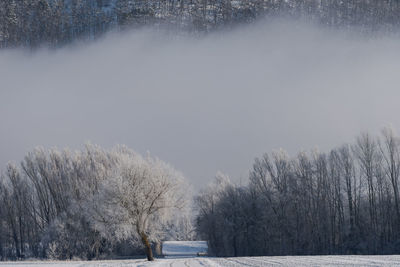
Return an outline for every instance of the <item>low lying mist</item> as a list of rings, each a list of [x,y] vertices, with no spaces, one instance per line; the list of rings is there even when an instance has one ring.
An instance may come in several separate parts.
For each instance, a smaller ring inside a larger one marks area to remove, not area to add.
[[[281,147],[292,153],[317,147],[323,151],[353,140],[360,131],[378,132],[384,125],[391,124],[397,129],[400,124],[400,90],[400,39],[390,37],[368,38],[355,33],[329,30],[296,21],[264,21],[257,24],[201,37],[182,37],[149,29],[120,34],[111,34],[96,43],[76,45],[57,50],[42,50],[31,53],[23,50],[0,50],[0,163],[1,169],[9,160],[20,161],[25,153],[36,146],[80,148],[87,141],[107,147],[122,143],[141,153],[148,152],[169,162],[184,173],[195,186],[203,186],[219,170],[239,179],[245,179],[255,157]]]

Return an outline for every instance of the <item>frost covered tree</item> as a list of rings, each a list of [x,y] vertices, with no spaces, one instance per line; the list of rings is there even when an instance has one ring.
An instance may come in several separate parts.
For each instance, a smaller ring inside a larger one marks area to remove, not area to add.
[[[378,138],[366,133],[356,138],[355,144],[342,146],[325,153],[314,151],[309,153],[303,152],[294,157],[290,157],[283,151],[266,154],[255,160],[249,175],[249,184],[245,186],[222,183],[215,183],[199,194],[198,201],[197,230],[201,237],[209,240],[209,247],[216,256],[223,256],[340,254],[387,254],[400,252],[400,245],[398,205],[400,162],[399,138],[392,129],[386,127]]]
[[[0,259],[17,259],[28,257],[63,259],[81,258],[90,259],[115,255],[143,255],[142,248],[144,243],[148,257],[152,260],[151,244],[167,238],[167,233],[172,230],[169,218],[174,209],[183,207],[186,203],[187,191],[184,187],[184,180],[181,174],[166,163],[158,159],[150,157],[143,157],[124,147],[118,147],[109,151],[93,145],[86,145],[82,151],[74,151],[38,148],[27,154],[20,166],[10,163],[0,177]]]
[[[101,182],[98,193],[94,195],[97,205],[93,214],[93,218],[96,224],[104,233],[108,234],[112,233],[118,238],[130,238],[135,242],[141,242],[145,249],[148,261],[154,260],[151,246],[151,242],[157,242],[164,234],[162,230],[163,226],[167,223],[173,213],[174,209],[180,209],[184,207],[186,203],[186,193],[183,189],[184,181],[182,174],[163,161],[149,156],[143,157],[131,151],[125,149],[117,152],[117,162],[115,166],[111,171],[111,175]]]
[[[196,198],[196,203],[198,211],[197,224],[197,229],[203,238],[209,241],[209,244],[212,251],[218,256],[225,254],[224,250],[224,241],[225,229],[224,219],[222,215],[222,209],[218,209],[218,204],[223,198],[224,191],[233,186],[228,176],[218,172],[215,177],[212,183],[209,184],[206,189],[202,190]]]
[[[389,180],[393,190],[393,194],[395,206],[395,214],[397,221],[397,227],[400,227],[400,223],[399,190],[400,163],[400,139],[395,134],[393,129],[388,127],[383,129],[382,132],[383,140],[379,144],[383,160],[384,166],[384,171]],[[396,229],[396,235],[400,234],[400,228]]]
[[[168,240],[185,241],[196,240],[196,230],[194,224],[193,207],[188,204],[185,209],[179,211],[175,213],[172,219],[165,227],[165,233],[166,231],[165,239]]]

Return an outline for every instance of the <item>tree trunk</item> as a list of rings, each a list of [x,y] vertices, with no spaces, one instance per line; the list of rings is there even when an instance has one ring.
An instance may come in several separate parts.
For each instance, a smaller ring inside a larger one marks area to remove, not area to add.
[[[145,251],[148,261],[154,261],[154,259],[150,243],[147,236],[144,232],[142,232],[140,233],[142,240],[143,244],[145,247]]]

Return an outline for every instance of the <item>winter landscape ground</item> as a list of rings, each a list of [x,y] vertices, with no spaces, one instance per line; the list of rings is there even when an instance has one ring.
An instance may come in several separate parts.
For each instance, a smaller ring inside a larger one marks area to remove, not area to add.
[[[42,262],[38,261],[14,262],[9,262],[1,263],[0,266],[24,267],[29,266],[45,266],[54,267],[58,266],[73,267],[87,266],[91,267],[124,266],[152,266],[186,267],[209,266],[213,267],[220,266],[232,267],[241,266],[325,266],[400,266],[400,255],[368,256],[362,256],[348,255],[346,256],[294,256],[260,257],[248,257],[226,258],[192,257],[164,259],[158,259],[153,262],[149,262],[144,259],[132,260],[89,261],[48,261]]]

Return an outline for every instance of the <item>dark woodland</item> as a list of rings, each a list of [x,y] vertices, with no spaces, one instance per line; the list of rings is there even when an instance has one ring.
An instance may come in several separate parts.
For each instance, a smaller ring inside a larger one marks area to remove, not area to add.
[[[400,21],[400,2],[396,0],[355,0],[333,1],[311,0],[195,0],[29,0],[2,0],[0,4],[0,47],[24,47],[33,48],[42,46],[59,47],[77,40],[93,40],[112,30],[135,29],[145,26],[175,30],[186,33],[203,33],[236,25],[250,22],[263,18],[282,16],[309,21],[330,27],[339,27],[347,29],[354,27],[363,32],[372,32],[381,31],[397,33]]]

